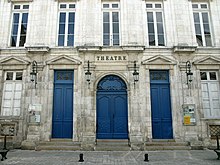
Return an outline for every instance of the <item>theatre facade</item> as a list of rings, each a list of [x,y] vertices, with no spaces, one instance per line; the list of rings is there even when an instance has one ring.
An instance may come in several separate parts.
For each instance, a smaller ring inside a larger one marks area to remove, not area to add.
[[[32,0],[0,0],[0,128],[1,137],[6,134],[13,143],[14,147],[21,147],[25,149],[35,149],[39,142],[49,142],[55,139],[70,140],[77,143],[82,149],[94,150],[98,140],[127,140],[131,149],[136,150],[147,149],[144,144],[155,141],[168,142],[184,142],[195,148],[204,148],[215,144],[214,138],[220,133],[220,92],[219,88],[220,64],[220,30],[219,13],[220,3],[216,0],[181,0],[177,1],[172,0]]]

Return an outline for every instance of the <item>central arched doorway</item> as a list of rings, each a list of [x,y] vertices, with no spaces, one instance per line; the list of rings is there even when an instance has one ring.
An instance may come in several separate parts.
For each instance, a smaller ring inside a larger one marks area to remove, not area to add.
[[[115,75],[108,75],[101,79],[97,86],[97,129],[96,131],[97,139],[128,139],[128,114],[127,87],[124,81],[119,77]]]

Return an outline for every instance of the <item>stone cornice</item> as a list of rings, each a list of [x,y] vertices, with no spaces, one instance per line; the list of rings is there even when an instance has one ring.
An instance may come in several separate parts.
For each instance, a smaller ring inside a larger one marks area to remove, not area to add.
[[[48,46],[44,46],[38,45],[36,46],[25,46],[25,48],[26,48],[28,52],[33,52],[31,53],[38,52],[46,52],[44,53],[49,52],[50,48]]]
[[[13,2],[11,3],[20,2],[33,2],[33,0],[8,0],[8,2]]]
[[[180,53],[178,52],[184,53],[185,52],[186,53],[195,52],[197,47],[196,46],[192,46],[178,45],[179,46],[175,46],[174,45],[173,50],[175,53]]]
[[[93,51],[98,52],[96,51],[103,52],[121,52],[125,51],[130,52],[143,52],[144,50],[144,46],[127,46],[111,47],[95,46],[78,46],[77,49],[79,52],[95,52]]]

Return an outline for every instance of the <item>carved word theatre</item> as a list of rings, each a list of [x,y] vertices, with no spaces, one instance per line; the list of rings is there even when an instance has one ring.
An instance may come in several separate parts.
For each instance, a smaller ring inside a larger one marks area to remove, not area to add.
[[[127,56],[97,56],[96,59],[98,61],[126,61],[127,60]]]

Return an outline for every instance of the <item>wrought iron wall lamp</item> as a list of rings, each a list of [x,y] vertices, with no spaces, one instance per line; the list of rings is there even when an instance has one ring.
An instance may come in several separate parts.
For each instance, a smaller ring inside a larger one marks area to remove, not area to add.
[[[37,67],[37,62],[34,60],[32,63],[32,70],[30,74],[31,78],[31,81],[35,83],[35,87],[36,89],[37,79],[37,72],[38,74]]]
[[[139,82],[139,73],[137,72],[137,68],[136,61],[134,61],[134,70],[133,74],[134,82],[135,84],[138,80]]]
[[[186,63],[186,71],[187,81],[187,85],[191,83],[192,81],[193,76],[192,78],[193,74],[191,71],[191,63],[192,62],[188,61]]]
[[[86,80],[88,83],[89,84],[90,84],[91,78],[90,65],[90,63],[88,59],[88,67],[86,73],[85,71]]]

